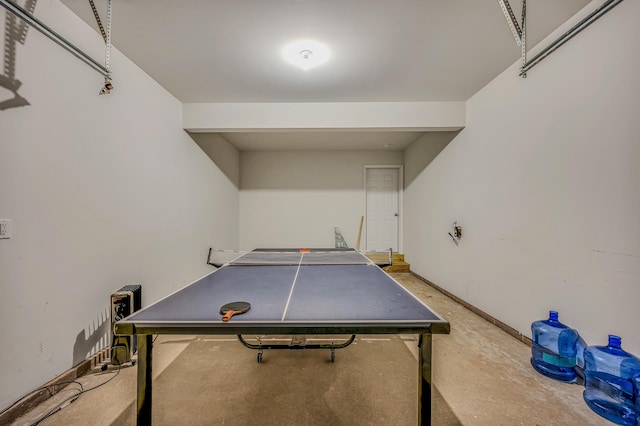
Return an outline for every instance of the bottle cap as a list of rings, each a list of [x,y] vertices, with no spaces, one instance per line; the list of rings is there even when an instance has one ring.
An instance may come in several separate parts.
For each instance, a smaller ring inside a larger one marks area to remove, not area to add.
[[[608,346],[621,349],[621,337],[614,335],[609,335],[609,341]]]

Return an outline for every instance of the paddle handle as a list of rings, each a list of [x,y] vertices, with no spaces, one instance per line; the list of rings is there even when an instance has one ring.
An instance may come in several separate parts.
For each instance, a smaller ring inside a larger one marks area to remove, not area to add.
[[[231,318],[231,317],[237,312],[233,310],[229,310],[222,318],[223,323],[224,322],[228,322]]]

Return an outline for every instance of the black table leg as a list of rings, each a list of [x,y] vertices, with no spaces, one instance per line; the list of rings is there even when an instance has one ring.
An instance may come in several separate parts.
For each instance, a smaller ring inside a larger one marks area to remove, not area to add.
[[[146,426],[151,425],[152,419],[152,350],[153,348],[152,335],[138,335],[138,355],[137,378],[137,426]]]
[[[431,425],[431,413],[432,391],[431,387],[432,375],[432,334],[421,334],[418,342],[419,350],[418,365],[419,363],[419,376],[418,399],[418,425]]]

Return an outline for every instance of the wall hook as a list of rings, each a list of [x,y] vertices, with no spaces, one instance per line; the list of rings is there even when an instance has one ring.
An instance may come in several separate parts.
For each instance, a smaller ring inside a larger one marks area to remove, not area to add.
[[[458,226],[457,222],[454,222],[452,228],[453,226],[453,233],[450,232],[448,233],[451,237],[453,241],[456,245],[459,245],[459,240],[461,239],[462,235],[462,230],[461,226]]]

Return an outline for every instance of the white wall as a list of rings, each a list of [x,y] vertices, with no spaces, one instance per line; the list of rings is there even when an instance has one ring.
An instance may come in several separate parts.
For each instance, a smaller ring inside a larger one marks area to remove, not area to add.
[[[361,218],[365,213],[364,165],[402,165],[402,153],[398,151],[272,151],[257,152],[241,152],[240,231],[240,246],[244,251],[259,247],[334,247],[334,227],[338,226],[350,247],[355,247]],[[363,238],[360,247],[365,247]]]
[[[546,317],[548,309],[558,309],[562,321],[578,329],[589,344],[605,344],[609,333],[621,335],[626,349],[640,356],[640,190],[640,132],[637,125],[640,109],[639,56],[634,54],[640,2],[625,1],[530,71],[527,79],[518,78],[518,63],[507,70],[468,101],[467,126],[405,190],[405,254],[414,271],[530,337],[530,322]],[[455,246],[447,234],[455,220],[464,228],[460,246]],[[599,0],[588,5],[580,16],[600,5]]]
[[[217,166],[231,181],[239,189],[240,169],[240,152],[220,134],[208,133],[191,133],[190,136],[211,159]]]
[[[403,151],[404,173],[404,187],[409,186],[413,181],[448,144],[452,140],[457,136],[458,132],[427,132]]]
[[[238,190],[181,128],[181,104],[116,50],[112,54],[115,90],[108,96],[97,96],[103,77],[31,28],[24,46],[18,45],[16,77],[23,83],[19,91],[32,105],[0,111],[0,218],[13,219],[13,238],[0,241],[0,339],[4,344],[0,356],[0,409],[68,369],[91,352],[108,344],[105,338],[109,295],[125,284],[140,283],[143,287],[143,304],[148,304],[212,270],[205,262],[208,246],[238,246]],[[35,14],[53,28],[62,30],[95,52],[104,52],[102,38],[57,1],[40,1]]]

